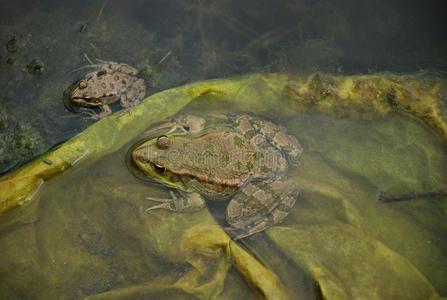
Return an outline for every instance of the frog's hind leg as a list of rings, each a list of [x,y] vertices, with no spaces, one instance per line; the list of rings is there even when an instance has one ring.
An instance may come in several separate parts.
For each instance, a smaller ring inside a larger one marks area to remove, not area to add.
[[[236,194],[227,207],[227,221],[231,227],[227,229],[232,236],[236,239],[240,239],[264,230],[274,225],[282,222],[287,216],[290,210],[294,205],[299,192],[295,181],[291,180],[275,181],[267,184],[257,183],[250,183],[243,187],[240,192]]]
[[[146,89],[144,80],[140,79],[138,79],[133,85],[120,94],[120,104],[124,109],[122,113],[123,114],[127,112],[129,112],[136,106],[145,98],[146,93]]]
[[[268,121],[261,120],[248,115],[238,115],[233,121],[236,128],[249,139],[253,140],[254,143],[258,145],[262,144],[267,141],[279,150],[287,153],[291,163],[298,163],[300,157],[303,151],[301,146],[295,136],[288,134],[286,128]]]

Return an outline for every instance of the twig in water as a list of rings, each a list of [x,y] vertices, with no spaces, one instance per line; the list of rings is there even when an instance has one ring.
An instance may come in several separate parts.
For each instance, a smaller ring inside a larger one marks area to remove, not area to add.
[[[440,189],[438,190],[434,190],[404,194],[392,195],[388,195],[384,193],[380,193],[378,200],[381,202],[387,203],[392,202],[396,202],[412,200],[417,198],[432,197],[440,197],[447,196],[447,190],[445,189]]]
[[[92,48],[93,50],[98,51],[98,49],[94,44],[90,43],[89,44]]]
[[[108,2],[108,0],[105,0],[98,13],[96,21],[99,22],[100,19],[102,15],[103,11],[105,7]]]
[[[170,49],[160,60],[157,64],[157,66],[158,66],[166,60],[172,53],[172,52]]]
[[[82,24],[79,30],[80,33],[82,33],[86,32],[88,24],[89,23],[86,23]]]
[[[86,53],[83,53],[84,57],[89,63],[90,65],[94,65],[94,64],[90,59]]]

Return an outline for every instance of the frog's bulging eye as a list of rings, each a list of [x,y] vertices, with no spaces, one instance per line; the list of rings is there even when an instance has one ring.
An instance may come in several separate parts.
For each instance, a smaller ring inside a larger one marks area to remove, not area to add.
[[[168,137],[163,135],[163,136],[158,137],[156,142],[155,145],[157,148],[162,149],[167,149],[169,147],[170,143],[170,141]]]
[[[81,89],[85,89],[88,85],[87,82],[83,81],[82,80],[79,84],[79,88]]]
[[[161,174],[166,172],[166,167],[163,166],[158,164],[154,164],[154,168],[157,172]]]

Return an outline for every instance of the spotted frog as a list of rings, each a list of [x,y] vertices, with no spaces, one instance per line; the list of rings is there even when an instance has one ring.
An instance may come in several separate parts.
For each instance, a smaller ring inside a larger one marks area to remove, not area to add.
[[[138,71],[134,68],[124,63],[108,62],[101,63],[89,66],[99,69],[84,76],[84,78],[77,83],[71,94],[71,101],[78,106],[89,108],[87,111],[95,119],[100,119],[112,113],[112,110],[109,105],[119,100],[122,107],[128,112],[141,101],[145,96],[145,80],[136,77]],[[101,111],[98,115],[91,108],[92,108],[100,107]]]
[[[147,198],[160,203],[146,210],[165,209],[176,212],[192,212],[205,208],[205,200],[230,200],[226,208],[226,220],[229,226],[227,230],[236,240],[264,230],[275,224],[282,222],[294,205],[298,194],[297,182],[286,178],[286,171],[290,164],[297,162],[302,152],[302,148],[296,138],[286,132],[285,128],[268,121],[258,119],[248,115],[224,116],[222,124],[207,127],[206,121],[198,116],[184,115],[166,124],[166,134],[146,141],[132,150],[132,158],[137,168],[144,174],[173,189],[168,198]]]

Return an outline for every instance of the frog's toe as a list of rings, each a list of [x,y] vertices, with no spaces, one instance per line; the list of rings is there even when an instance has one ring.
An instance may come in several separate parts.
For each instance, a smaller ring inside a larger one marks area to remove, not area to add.
[[[123,109],[120,112],[120,116],[124,116],[124,115],[128,114],[130,115],[132,113],[133,107],[127,107]]]
[[[177,198],[176,197],[171,191],[170,195],[171,193],[171,198],[164,198],[150,197],[146,197],[147,200],[149,200],[157,202],[161,202],[163,203],[172,201]]]
[[[164,209],[176,212],[194,212],[200,210],[205,207],[205,200],[200,194],[196,193],[191,193],[177,197],[173,191],[170,191],[171,198],[162,198],[146,197],[146,199],[158,202],[161,202],[161,204],[155,205],[150,207],[145,210],[148,211],[156,209]]]
[[[174,211],[176,210],[174,208],[171,201],[170,201],[168,202],[167,202],[152,206],[146,209],[145,208],[145,213],[146,212],[157,209],[162,209]]]
[[[160,204],[151,206],[144,211],[149,211],[157,209],[164,209],[172,211],[176,211],[175,201],[179,201],[175,194],[171,191],[170,190],[170,194],[171,198],[164,198],[150,197],[146,197],[147,200],[155,201],[156,202],[160,202]]]
[[[179,128],[185,132],[197,133],[203,131],[205,127],[206,122],[204,118],[194,115],[189,114],[185,114],[175,118],[174,119],[173,121],[177,128]]]
[[[125,108],[127,109],[122,109],[119,113],[120,116],[123,116],[128,113],[130,114],[131,110],[130,108]]]
[[[289,212],[281,209],[277,208],[257,222],[242,228],[235,228],[231,227],[226,231],[236,240],[241,239],[249,236],[256,233],[261,232],[269,228],[274,225],[282,222]]]
[[[84,109],[86,110],[82,110],[81,113],[82,114],[87,115],[83,117],[83,119],[88,120],[95,120],[95,121],[100,119],[100,115],[98,114],[94,111],[90,109]]]
[[[100,117],[98,116],[93,115],[91,116],[83,117],[84,120],[91,120],[96,121],[100,120]]]
[[[249,226],[242,228],[227,227],[226,229],[227,233],[231,235],[235,241],[249,236],[256,233],[263,231],[276,224],[273,218],[267,216],[259,222]]]
[[[231,227],[226,227],[225,230],[227,234],[231,236],[233,240],[238,240],[246,237],[253,234],[254,233],[250,233],[245,230],[240,229]]]

